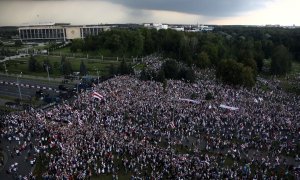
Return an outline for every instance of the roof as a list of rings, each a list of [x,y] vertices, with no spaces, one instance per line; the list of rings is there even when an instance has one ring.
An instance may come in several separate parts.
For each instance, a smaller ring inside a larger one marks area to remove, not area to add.
[[[69,23],[57,23],[52,22],[48,23],[44,23],[32,24],[25,25],[21,27],[33,27],[48,26],[67,26],[71,24]]]

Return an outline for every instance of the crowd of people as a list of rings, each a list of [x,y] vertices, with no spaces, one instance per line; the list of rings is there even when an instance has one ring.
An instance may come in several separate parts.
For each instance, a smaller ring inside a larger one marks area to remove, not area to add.
[[[2,122],[4,127],[0,135],[7,140],[18,141],[18,147],[19,153],[28,153],[30,148],[35,152],[27,154],[30,159],[41,158],[46,162],[45,170],[41,176],[45,179],[87,179],[93,176],[110,175],[116,180],[121,175],[128,175],[133,179],[227,179],[247,178],[255,179],[300,178],[299,156],[300,152],[300,97],[286,93],[278,89],[264,90],[260,87],[260,81],[253,89],[235,88],[218,83],[215,79],[211,70],[204,70],[198,73],[199,78],[195,84],[174,80],[168,80],[165,87],[162,83],[151,81],[142,81],[133,76],[117,76],[96,86],[90,91],[81,92],[71,103],[67,101],[45,110],[34,109],[5,116]],[[96,92],[102,95],[103,99],[96,99],[91,96],[91,92]],[[204,99],[208,93],[214,95],[211,100]],[[238,109],[221,108],[221,104]]]

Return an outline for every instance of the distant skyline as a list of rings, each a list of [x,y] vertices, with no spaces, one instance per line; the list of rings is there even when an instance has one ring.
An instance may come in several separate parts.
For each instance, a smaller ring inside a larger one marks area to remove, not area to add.
[[[207,24],[230,25],[264,25],[269,24],[292,25],[300,25],[300,13],[299,9],[300,5],[300,0],[58,0],[54,1],[50,0],[0,0],[0,26],[3,26],[16,25],[14,26],[42,23],[55,22],[65,22],[73,24],[130,23],[168,23],[173,24],[177,23],[182,24]]]

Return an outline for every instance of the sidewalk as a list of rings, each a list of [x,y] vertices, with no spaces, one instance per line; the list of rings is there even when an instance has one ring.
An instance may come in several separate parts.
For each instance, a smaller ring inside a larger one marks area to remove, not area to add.
[[[47,81],[48,83],[48,78],[46,77],[38,76],[26,75],[22,74],[22,79],[31,79],[36,80]],[[64,81],[64,77],[62,77],[54,78],[50,77],[50,81],[53,82],[62,82],[63,79]],[[15,74],[9,73],[10,74],[0,73],[1,76],[15,77],[19,76],[19,74]]]
[[[29,56],[29,54],[20,54],[18,55],[17,55],[6,57],[2,60],[0,60],[0,63],[10,60],[16,59],[24,57]]]

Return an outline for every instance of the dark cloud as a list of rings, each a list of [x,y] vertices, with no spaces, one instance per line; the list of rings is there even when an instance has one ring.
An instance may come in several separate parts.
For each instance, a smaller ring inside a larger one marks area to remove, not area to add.
[[[179,12],[184,13],[201,15],[215,17],[229,16],[233,16],[241,14],[241,13],[259,9],[265,7],[267,2],[272,1],[277,1],[275,0],[20,0],[23,1],[66,1],[79,1],[83,3],[89,1],[104,1],[117,4],[120,4],[133,9],[140,10],[162,10]],[[7,1],[5,0],[0,0],[0,1]]]
[[[232,16],[237,15],[241,13],[253,10],[259,9],[266,6],[266,2],[273,0],[104,0],[113,3],[121,4],[131,8],[137,9],[154,10],[163,10],[180,12],[185,13],[216,17],[225,16]]]

